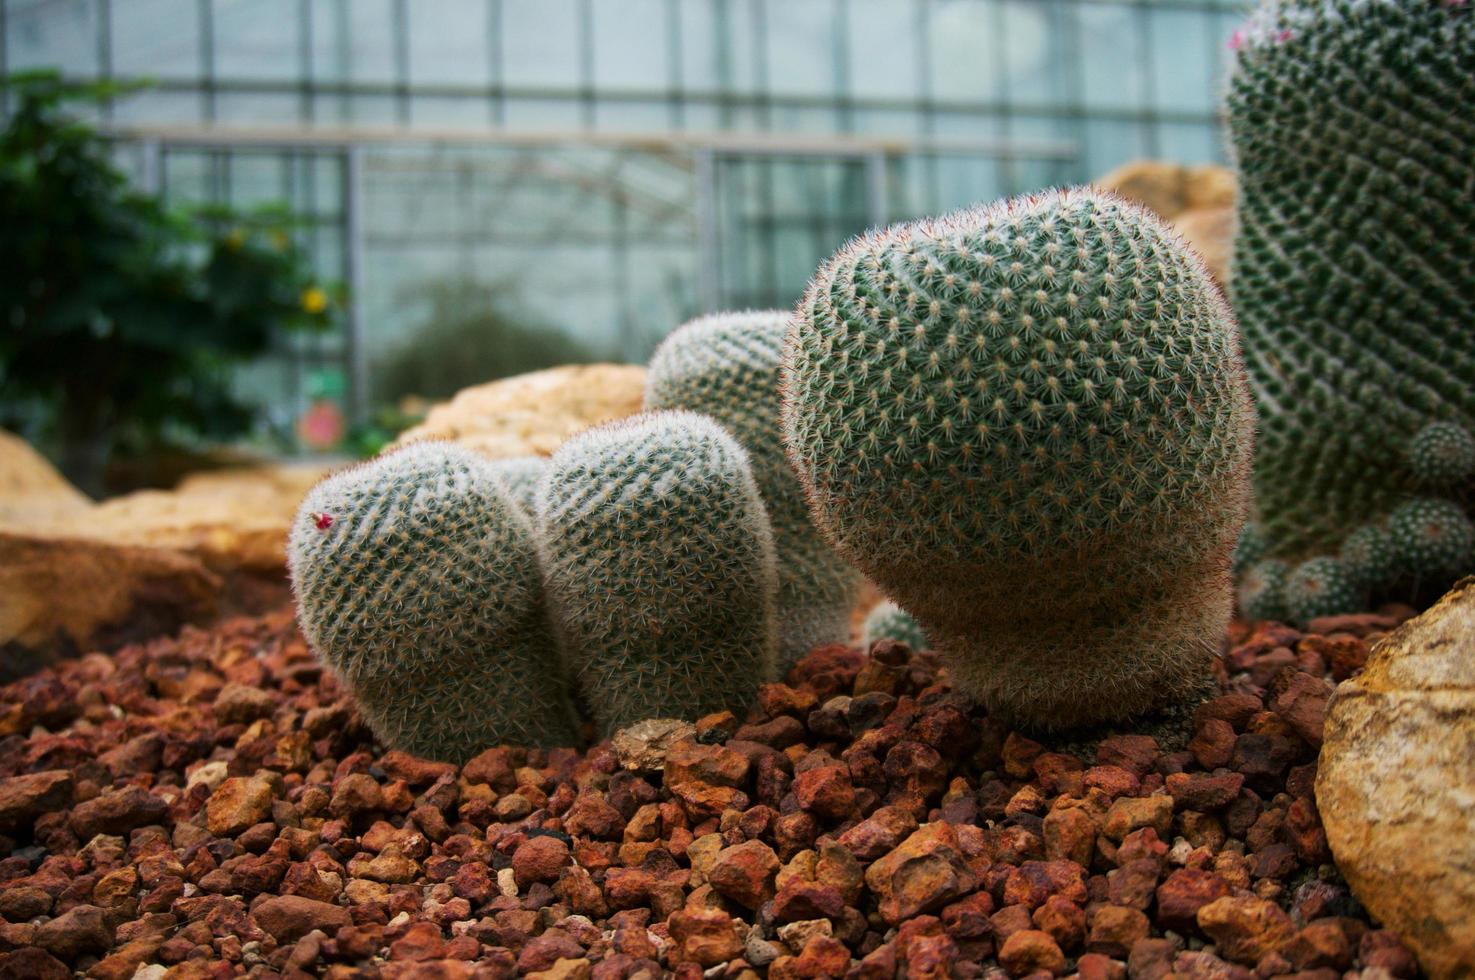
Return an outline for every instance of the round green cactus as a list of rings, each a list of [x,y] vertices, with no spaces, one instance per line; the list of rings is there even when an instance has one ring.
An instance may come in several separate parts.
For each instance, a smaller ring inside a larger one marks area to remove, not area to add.
[[[1380,524],[1364,525],[1348,536],[1341,547],[1338,557],[1349,578],[1356,587],[1365,591],[1380,592],[1391,588],[1401,577],[1402,562],[1389,529]]]
[[[1244,617],[1251,620],[1262,620],[1289,621],[1291,617],[1287,604],[1286,587],[1291,571],[1289,564],[1279,559],[1266,559],[1248,566],[1240,576],[1237,593],[1240,610]]]
[[[1008,721],[1040,728],[1060,728],[1120,719],[1203,691],[1231,612],[1230,555],[1245,519],[1254,423],[1232,316],[1198,260],[1155,216],[1106,193],[1070,189],[871,233],[850,243],[821,268],[800,305],[785,359],[785,439],[820,529],[836,548],[916,616],[958,685]]]
[[[1237,575],[1264,558],[1269,548],[1269,542],[1261,528],[1252,521],[1244,526],[1232,555],[1232,570]]]
[[[646,718],[695,718],[720,710],[743,711],[775,669],[777,571],[768,520],[744,449],[712,419],[687,411],[654,412],[589,429],[568,439],[552,457],[540,492],[538,522],[547,588],[572,675],[605,734]]]
[[[425,757],[461,762],[498,743],[569,747],[577,743],[573,716],[547,614],[533,528],[486,460],[448,442],[418,443],[325,479],[307,495],[289,533],[289,564],[301,627],[312,648],[354,694],[369,725],[386,744]]]
[[[1356,611],[1362,602],[1361,592],[1339,559],[1328,556],[1318,556],[1301,563],[1291,572],[1284,586],[1285,607],[1291,621],[1302,627],[1317,617],[1343,614]]]
[[[903,643],[915,650],[927,649],[929,645],[925,632],[913,617],[895,603],[888,600],[877,604],[865,618],[862,629],[864,645],[868,648],[878,639],[887,638]]]
[[[497,459],[490,462],[491,469],[504,480],[514,499],[529,517],[536,513],[536,501],[539,484],[547,469],[547,459],[538,455]]]
[[[1414,576],[1432,575],[1444,580],[1450,580],[1475,570],[1475,525],[1457,504],[1440,498],[1417,498],[1399,506],[1389,518],[1389,532],[1400,566]]]
[[[726,428],[747,451],[770,518],[778,562],[779,669],[781,673],[817,645],[847,641],[862,577],[831,549],[812,524],[803,491],[784,453],[780,423],[780,368],[791,314],[783,310],[719,314],[694,320],[677,329],[658,347],[649,364],[645,402],[647,409],[686,409],[708,415]]]
[[[1231,284],[1263,431],[1255,468],[1255,504],[1276,556],[1292,560],[1337,553],[1344,538],[1358,528],[1381,523],[1414,491],[1437,490],[1469,513],[1475,502],[1469,477],[1475,461],[1475,268],[1475,134],[1475,13],[1459,0],[1266,0],[1239,35],[1226,107],[1241,182]],[[1434,568],[1411,571],[1427,582]]]

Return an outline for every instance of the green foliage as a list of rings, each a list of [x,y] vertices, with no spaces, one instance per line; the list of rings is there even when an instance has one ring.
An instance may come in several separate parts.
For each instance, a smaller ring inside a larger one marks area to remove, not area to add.
[[[505,287],[466,279],[448,279],[415,285],[401,299],[428,308],[422,325],[406,334],[406,339],[377,358],[373,369],[376,396],[386,400],[412,394],[430,399],[446,398],[471,385],[562,364],[599,361],[599,354],[560,329],[526,320],[510,311]]]
[[[63,83],[53,74],[32,74],[6,78],[14,108],[0,136],[0,306],[6,328],[0,331],[0,424],[21,426],[40,414],[48,437],[59,444],[63,471],[83,488],[97,493],[108,451],[124,434],[142,443],[181,433],[218,438],[245,432],[252,417],[227,389],[230,366],[264,352],[278,329],[327,325],[328,295],[310,282],[302,256],[273,214],[223,227],[218,215],[204,222],[168,213],[156,199],[134,192],[109,158],[109,147],[91,128],[63,112],[64,101],[111,95],[114,90]]]
[[[1355,612],[1362,603],[1362,594],[1340,560],[1329,556],[1318,556],[1301,563],[1289,575],[1283,589],[1285,609],[1290,621],[1299,626],[1306,626],[1313,618]]]
[[[862,629],[863,643],[867,648],[878,639],[887,638],[903,643],[915,650],[927,649],[929,645],[925,632],[912,616],[893,602],[887,600],[876,605],[865,618]]]
[[[576,743],[572,714],[547,613],[533,528],[488,462],[465,449],[440,441],[413,445],[327,478],[308,494],[289,532],[289,563],[302,630],[315,651],[356,696],[367,722],[387,745],[427,757],[460,763],[499,742],[568,747]]]
[[[1475,463],[1475,212],[1475,117],[1475,14],[1465,3],[1430,0],[1266,0],[1241,36],[1226,105],[1240,174],[1239,223],[1232,282],[1263,431],[1256,462],[1255,502],[1274,555],[1291,560],[1337,552],[1348,533],[1383,522],[1411,493],[1437,490],[1467,513],[1475,503],[1469,478]]]
[[[1245,518],[1254,417],[1240,363],[1233,319],[1199,262],[1158,219],[1108,194],[1076,190],[1045,193],[873,233],[853,241],[821,268],[801,303],[785,361],[785,439],[822,534],[920,621],[960,687],[1008,721],[1047,729],[1113,720],[1194,696],[1204,688],[1230,613],[1229,559]]]
[[[742,713],[761,683],[774,677],[776,574],[772,535],[746,454],[727,432],[708,417],[673,410],[594,427],[568,439],[553,456],[540,492],[538,520],[547,588],[572,675],[603,732],[608,733],[642,719],[656,717],[696,718],[726,708]]]
[[[770,518],[779,566],[779,668],[781,673],[817,645],[848,640],[851,614],[858,597],[860,575],[831,549],[812,524],[803,491],[784,453],[780,423],[781,402],[780,377],[784,342],[792,315],[785,310],[718,314],[691,321],[671,333],[651,357],[644,405],[649,409],[686,409],[710,416],[730,432],[747,451]]]
[[[1262,620],[1289,621],[1291,617],[1286,602],[1286,585],[1291,573],[1291,568],[1287,562],[1277,559],[1265,559],[1248,566],[1240,576],[1238,584],[1238,602],[1242,614],[1249,620]]]

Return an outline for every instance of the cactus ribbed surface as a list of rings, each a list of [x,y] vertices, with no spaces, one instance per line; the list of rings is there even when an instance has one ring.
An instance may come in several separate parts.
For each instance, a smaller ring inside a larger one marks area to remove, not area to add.
[[[491,461],[490,465],[493,471],[504,480],[514,499],[530,517],[536,513],[536,501],[539,484],[547,469],[547,459],[539,456],[524,456],[503,458]]]
[[[893,602],[886,600],[873,607],[865,618],[862,628],[863,643],[867,648],[878,639],[887,638],[906,644],[914,650],[927,649],[929,645],[924,631],[912,616]]]
[[[647,409],[685,409],[707,415],[727,429],[747,451],[770,518],[778,563],[779,669],[781,673],[816,645],[847,641],[861,580],[859,573],[832,550],[812,524],[803,491],[785,456],[780,425],[780,374],[784,344],[792,314],[788,310],[717,314],[691,321],[670,334],[653,355],[648,370],[645,403]]]
[[[289,563],[302,629],[313,649],[354,694],[369,725],[386,744],[424,757],[460,762],[497,743],[567,747],[576,744],[573,716],[547,615],[533,529],[486,460],[449,443],[417,443],[325,479],[307,495],[290,531]]]
[[[707,417],[684,411],[650,413],[592,428],[569,438],[553,456],[539,498],[539,528],[547,588],[570,667],[585,700],[605,734],[645,718],[696,718],[722,709],[743,713],[760,684],[773,678],[776,640],[775,609],[777,582],[772,534],[744,449],[722,427]]]
[[[1437,492],[1469,512],[1475,499],[1469,477],[1475,458],[1475,240],[1475,9],[1460,0],[1267,0],[1238,36],[1227,109],[1240,176],[1239,223],[1231,281],[1263,432],[1256,463],[1254,504],[1275,556],[1292,560],[1337,553],[1344,539],[1361,527],[1380,524],[1411,494]]]
[[[1006,720],[1040,728],[1062,728],[1123,718],[1203,691],[1230,614],[1229,558],[1246,515],[1254,420],[1231,314],[1200,263],[1156,217],[1107,193],[1071,189],[1018,199],[866,235],[852,242],[822,267],[801,303],[785,359],[785,438],[821,530],[841,552],[914,614],[948,664],[956,685]]]

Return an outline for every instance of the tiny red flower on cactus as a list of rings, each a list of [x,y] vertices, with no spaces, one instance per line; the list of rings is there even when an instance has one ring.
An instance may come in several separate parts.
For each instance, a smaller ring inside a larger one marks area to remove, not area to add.
[[[321,512],[313,515],[316,528],[320,530],[326,530],[331,527],[334,522],[334,518],[325,512]]]

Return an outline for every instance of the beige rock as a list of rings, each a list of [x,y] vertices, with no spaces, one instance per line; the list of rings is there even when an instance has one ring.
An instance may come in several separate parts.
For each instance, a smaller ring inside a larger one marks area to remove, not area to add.
[[[462,390],[449,401],[432,408],[423,423],[401,434],[392,446],[432,439],[452,439],[491,458],[551,454],[568,435],[592,425],[639,412],[644,394],[645,369],[641,366],[608,364],[562,366],[500,380]]]
[[[0,524],[14,522],[22,523],[60,518],[87,511],[93,502],[74,487],[39,453],[22,438],[0,429]]]
[[[1186,166],[1165,161],[1137,160],[1125,164],[1092,182],[1095,186],[1112,191],[1130,200],[1138,202],[1170,222],[1189,209],[1232,207],[1237,187],[1232,172],[1217,165]]]
[[[1179,214],[1172,222],[1173,226],[1183,239],[1200,254],[1213,277],[1223,287],[1228,287],[1235,226],[1235,213],[1232,205],[1222,207],[1194,208]]]
[[[1317,802],[1337,864],[1362,904],[1413,949],[1425,971],[1434,978],[1472,977],[1475,960],[1475,754],[1475,578],[1466,578],[1430,610],[1403,625],[1375,646],[1362,673],[1337,687],[1328,711],[1316,785]]]

